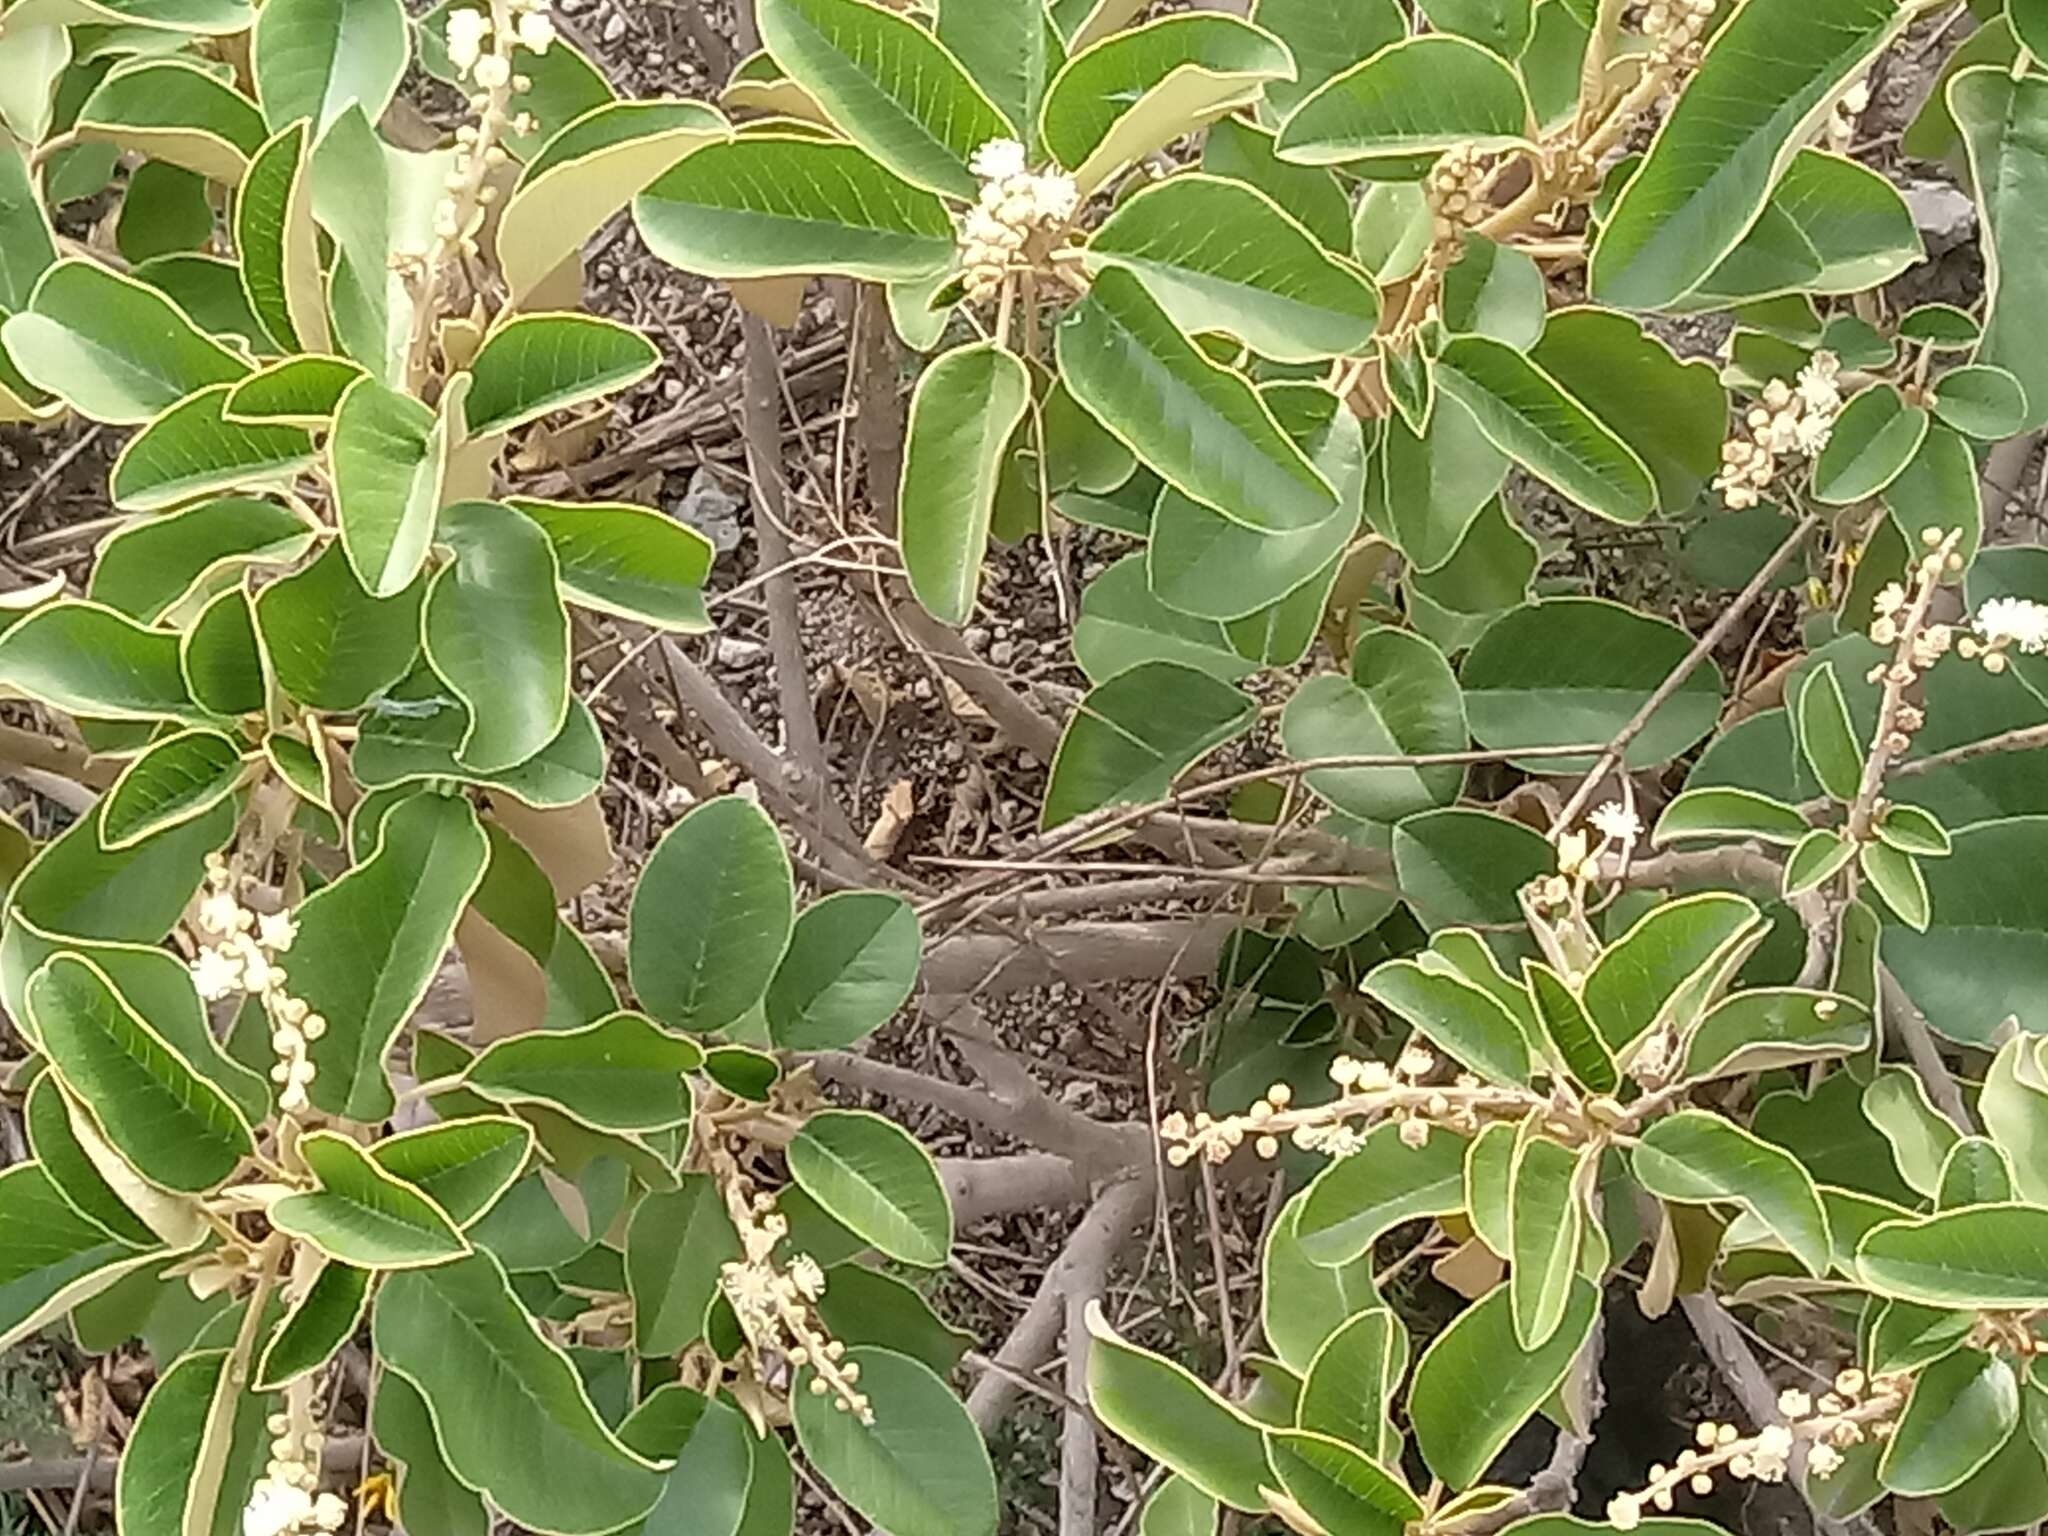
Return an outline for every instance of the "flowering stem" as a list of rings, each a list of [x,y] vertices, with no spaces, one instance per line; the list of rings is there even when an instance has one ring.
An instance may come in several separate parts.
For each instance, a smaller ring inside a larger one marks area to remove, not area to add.
[[[1883,688],[1873,740],[1847,820],[1846,831],[1852,842],[1868,841],[1877,802],[1889,766],[1904,750],[1908,739],[1898,726],[1906,689],[1918,679],[1915,658],[1940,577],[1961,538],[1961,529],[1950,531],[1917,565],[1914,596],[1900,627],[1892,662],[1884,671]]]

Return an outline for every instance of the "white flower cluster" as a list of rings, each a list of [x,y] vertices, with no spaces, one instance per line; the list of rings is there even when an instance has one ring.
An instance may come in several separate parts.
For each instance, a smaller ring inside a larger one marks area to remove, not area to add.
[[[1007,275],[1020,261],[1029,266],[1036,259],[1026,249],[1033,235],[1062,228],[1072,217],[1080,201],[1074,180],[1057,172],[1035,173],[1028,170],[1025,147],[1005,138],[984,143],[971,157],[970,169],[982,182],[979,200],[961,221],[959,241],[968,298],[982,303],[997,296]]]
[[[1834,104],[1824,130],[1827,147],[1836,153],[1847,154],[1851,149],[1860,119],[1871,103],[1871,94],[1867,80],[1859,79],[1850,85]]]
[[[316,1429],[294,1431],[289,1415],[272,1414],[266,1425],[272,1436],[271,1457],[244,1510],[242,1522],[243,1536],[311,1536],[339,1531],[347,1520],[347,1506],[335,1493],[318,1491],[319,1463],[325,1437]]]
[[[1732,1424],[1707,1421],[1696,1426],[1696,1446],[1680,1450],[1673,1468],[1653,1464],[1643,1490],[1617,1494],[1607,1505],[1608,1520],[1617,1530],[1627,1532],[1640,1526],[1646,1509],[1669,1512],[1682,1485],[1701,1497],[1713,1493],[1715,1472],[1724,1471],[1735,1478],[1774,1483],[1786,1480],[1795,1444],[1803,1439],[1808,1445],[1808,1472],[1823,1479],[1842,1467],[1842,1450],[1869,1437],[1884,1438],[1893,1431],[1892,1417],[1903,1403],[1904,1384],[1896,1378],[1868,1379],[1863,1371],[1852,1368],[1842,1371],[1818,1401],[1805,1391],[1789,1389],[1780,1394],[1777,1407],[1789,1422],[1768,1425],[1747,1438]]]
[[[445,41],[450,62],[459,77],[472,80],[485,91],[500,90],[512,82],[511,51],[515,45],[536,54],[545,54],[556,39],[555,27],[548,13],[548,0],[508,0],[512,24],[496,37],[496,46],[486,50],[498,29],[491,13],[482,8],[455,10],[448,15]]]
[[[1761,491],[1772,483],[1785,457],[1818,455],[1826,446],[1843,402],[1839,387],[1840,360],[1832,353],[1818,350],[1791,386],[1781,379],[1772,379],[1745,417],[1746,435],[1731,436],[1722,449],[1723,466],[1713,483],[1729,508],[1742,509],[1758,505]]]
[[[819,1397],[832,1392],[834,1408],[855,1414],[864,1425],[875,1421],[868,1397],[857,1389],[860,1365],[844,1361],[845,1344],[827,1337],[812,1307],[825,1291],[826,1278],[822,1267],[810,1255],[799,1255],[779,1266],[772,1252],[788,1231],[787,1219],[773,1209],[773,1197],[762,1193],[751,1200],[727,1198],[741,1238],[745,1258],[722,1265],[720,1285],[755,1352],[779,1351],[793,1367],[811,1367],[808,1391]]]
[[[243,906],[233,891],[237,879],[225,859],[218,852],[207,857],[207,893],[199,902],[195,923],[206,937],[190,967],[200,996],[214,1002],[238,994],[259,997],[272,1026],[272,1045],[278,1059],[270,1074],[280,1088],[279,1108],[292,1114],[308,1108],[308,1089],[316,1070],[306,1051],[310,1042],[319,1039],[327,1027],[325,1018],[286,990],[287,974],[277,958],[290,949],[298,930],[289,913],[257,913]]]
[[[1693,67],[1698,63],[1703,35],[1715,9],[1715,0],[1651,0],[1644,10],[1639,29],[1652,44],[1651,68],[1665,70]]]
[[[1992,598],[1981,604],[1972,623],[1973,634],[1962,638],[1956,647],[1962,656],[1978,658],[1987,671],[1997,674],[2007,666],[2006,652],[2011,649],[2030,656],[2048,652],[2048,606],[2026,598]]]

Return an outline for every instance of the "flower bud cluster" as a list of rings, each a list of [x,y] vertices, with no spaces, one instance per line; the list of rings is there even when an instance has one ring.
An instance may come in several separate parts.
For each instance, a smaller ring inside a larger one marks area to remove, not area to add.
[[[728,1155],[714,1156],[713,1167],[742,1243],[743,1259],[723,1264],[719,1282],[755,1355],[781,1354],[793,1368],[810,1368],[808,1390],[817,1397],[831,1393],[834,1409],[854,1414],[863,1425],[875,1422],[870,1401],[857,1387],[861,1372],[857,1362],[845,1362],[845,1344],[829,1337],[814,1307],[827,1286],[823,1267],[810,1255],[800,1254],[785,1263],[778,1263],[773,1251],[788,1233],[787,1219],[776,1211],[772,1194],[751,1192],[750,1182]]]
[[[1897,583],[1887,584],[1873,600],[1875,614],[1868,633],[1874,642],[1896,648],[1893,660],[1873,666],[1866,680],[1903,690],[1955,647],[1966,655],[1980,655],[1978,643],[1965,635],[1959,647],[1950,625],[1924,622],[1931,591],[1944,577],[1960,570],[1963,562],[1955,549],[1961,538],[1960,529],[1946,533],[1931,527],[1922,536],[1929,550],[1909,572],[1910,590]],[[1881,745],[1893,757],[1907,750],[1912,734],[1924,724],[1924,713],[1917,705],[1901,700],[1890,716],[1890,733]],[[2005,661],[1985,656],[1985,665],[1994,672],[2001,670]]]
[[[1650,68],[1666,73],[1697,66],[1702,49],[1702,38],[1715,10],[1715,0],[1650,0],[1639,22],[1641,33],[1652,43]]]
[[[512,81],[511,54],[516,45],[535,54],[545,54],[557,38],[554,25],[548,13],[548,0],[507,0],[506,25],[501,27],[492,13],[482,8],[453,10],[446,20],[446,46],[449,59],[459,78],[471,80],[481,89],[488,91],[502,89]]]
[[[266,1426],[272,1437],[270,1458],[243,1511],[242,1526],[244,1536],[312,1536],[339,1531],[346,1522],[348,1512],[344,1501],[334,1493],[317,1491],[324,1434],[309,1424],[295,1427],[293,1414],[272,1414]]]
[[[982,181],[979,200],[961,221],[959,240],[968,298],[982,303],[997,297],[1008,274],[1017,266],[1034,266],[1042,253],[1028,249],[1034,236],[1057,231],[1071,219],[1079,204],[1078,188],[1072,178],[1056,172],[1034,173],[1027,169],[1026,150],[1016,141],[1004,139],[985,142],[972,156],[969,167]]]
[[[1168,1164],[1180,1168],[1199,1157],[1220,1165],[1249,1139],[1260,1158],[1277,1158],[1284,1139],[1301,1149],[1341,1158],[1358,1151],[1370,1126],[1388,1121],[1400,1124],[1399,1139],[1412,1149],[1426,1145],[1433,1124],[1468,1135],[1477,1131],[1482,1116],[1518,1116],[1547,1101],[1529,1091],[1483,1085],[1474,1075],[1458,1074],[1450,1084],[1434,1085],[1424,1081],[1438,1070],[1439,1058],[1425,1046],[1411,1042],[1391,1068],[1380,1061],[1340,1055],[1331,1064],[1328,1075],[1341,1091],[1339,1098],[1315,1106],[1295,1107],[1291,1085],[1277,1082],[1243,1114],[1218,1118],[1201,1111],[1191,1117],[1177,1110],[1165,1116],[1158,1127]]]
[[[1758,505],[1762,490],[1773,482],[1787,458],[1816,456],[1826,447],[1843,402],[1838,383],[1840,364],[1832,352],[1817,351],[1792,384],[1773,378],[1744,416],[1744,430],[1723,443],[1722,468],[1713,482],[1728,507],[1740,510]]]
[[[236,876],[224,857],[215,852],[207,859],[207,893],[199,901],[195,924],[206,937],[190,967],[200,995],[211,1002],[239,994],[260,998],[271,1027],[272,1046],[277,1058],[270,1075],[279,1088],[279,1108],[288,1115],[308,1108],[308,1090],[316,1071],[307,1048],[327,1030],[325,1018],[286,990],[287,972],[277,961],[293,944],[298,928],[289,913],[257,913],[242,905],[235,893]]]
[[[1860,1369],[1843,1370],[1817,1402],[1805,1391],[1790,1388],[1779,1396],[1777,1408],[1788,1422],[1768,1425],[1746,1437],[1732,1424],[1704,1421],[1696,1427],[1695,1446],[1680,1450],[1673,1466],[1653,1465],[1644,1489],[1616,1494],[1607,1507],[1607,1517],[1616,1530],[1626,1532],[1640,1526],[1646,1511],[1669,1512],[1681,1487],[1702,1498],[1713,1492],[1716,1474],[1771,1484],[1786,1480],[1795,1444],[1806,1443],[1808,1472],[1823,1479],[1841,1468],[1843,1450],[1868,1438],[1883,1438],[1891,1433],[1905,1393],[1903,1383],[1891,1377],[1870,1381]]]

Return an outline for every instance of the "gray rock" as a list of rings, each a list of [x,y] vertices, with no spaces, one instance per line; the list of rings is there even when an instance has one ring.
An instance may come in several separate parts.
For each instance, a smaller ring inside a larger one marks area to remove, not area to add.
[[[1973,200],[1952,185],[1942,181],[1925,180],[1909,182],[1901,188],[1901,194],[1925,242],[1930,256],[1938,255],[1970,241],[1976,232],[1977,214]]]
[[[720,666],[737,669],[756,665],[766,659],[767,651],[763,644],[725,635],[716,642],[715,661]]]
[[[693,473],[686,494],[669,508],[670,514],[709,539],[719,555],[729,554],[738,546],[742,533],[741,515],[747,506],[745,498],[731,494],[708,470],[701,466]]]

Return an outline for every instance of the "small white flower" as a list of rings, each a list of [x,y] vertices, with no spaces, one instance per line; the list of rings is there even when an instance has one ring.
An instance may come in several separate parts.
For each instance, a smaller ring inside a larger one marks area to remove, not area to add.
[[[214,890],[201,899],[197,913],[198,925],[208,932],[224,936],[241,931],[249,925],[249,917],[232,894],[224,890]]]
[[[1636,1529],[1642,1519],[1642,1508],[1640,1500],[1633,1495],[1622,1493],[1614,1496],[1609,1502],[1606,1512],[1609,1523],[1618,1531],[1627,1532]]]
[[[502,88],[510,82],[511,72],[509,61],[501,56],[493,54],[480,58],[475,64],[475,78],[477,85],[488,91]]]
[[[484,10],[464,9],[452,12],[446,21],[446,45],[450,61],[458,75],[467,75],[479,64],[484,43],[492,29],[491,19]]]
[[[1977,633],[1987,643],[1995,646],[2009,644],[2027,654],[2038,654],[2048,649],[2048,605],[2018,598],[1995,598],[1982,604],[1973,623]]]
[[[1826,447],[1832,435],[1832,421],[1824,416],[1811,414],[1801,417],[1794,426],[1792,447],[1798,452],[1809,457],[1816,456]]]
[[[1587,838],[1582,829],[1561,835],[1557,844],[1557,866],[1560,873],[1569,876],[1577,873],[1586,861],[1589,847]]]
[[[1829,414],[1839,409],[1842,400],[1837,383],[1840,367],[1838,358],[1832,352],[1818,351],[1798,375],[1797,392],[1807,409]]]
[[[1607,838],[1626,843],[1632,843],[1642,835],[1642,824],[1636,814],[1618,802],[1609,802],[1597,808],[1590,816],[1591,824]]]
[[[1049,222],[1063,222],[1072,216],[1079,203],[1078,186],[1070,176],[1049,173],[1035,177],[1035,198],[1040,219]]]
[[[551,18],[538,10],[525,13],[519,19],[517,33],[519,44],[534,53],[545,54],[556,39],[556,31]]]
[[[1018,141],[1007,139],[994,139],[986,142],[973,152],[969,164],[970,171],[982,180],[992,182],[1024,174],[1027,166],[1026,149]]]
[[[1756,1480],[1766,1482],[1782,1481],[1786,1473],[1788,1459],[1793,1443],[1792,1431],[1785,1424],[1766,1425],[1758,1434],[1750,1457],[1752,1473]]]
[[[1789,1419],[1803,1419],[1811,1414],[1813,1405],[1811,1397],[1808,1393],[1797,1389],[1785,1389],[1778,1397],[1778,1409]]]
[[[201,948],[190,967],[195,985],[201,996],[208,1001],[217,1001],[242,990],[243,970],[240,958],[224,950],[209,946]]]
[[[323,1531],[338,1531],[347,1520],[347,1506],[339,1496],[331,1492],[322,1492],[314,1502],[312,1513],[313,1522]]]
[[[789,1275],[800,1293],[808,1300],[816,1301],[823,1293],[826,1287],[826,1275],[816,1260],[806,1253],[793,1258],[788,1267]]]
[[[289,951],[297,932],[296,923],[287,912],[261,914],[257,920],[257,943],[274,954]]]
[[[1812,1477],[1824,1479],[1829,1477],[1840,1468],[1844,1458],[1833,1446],[1823,1442],[1814,1444],[1810,1449],[1808,1457],[1808,1471]]]

